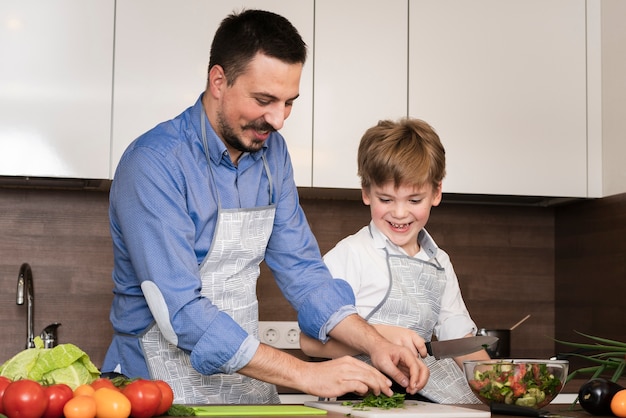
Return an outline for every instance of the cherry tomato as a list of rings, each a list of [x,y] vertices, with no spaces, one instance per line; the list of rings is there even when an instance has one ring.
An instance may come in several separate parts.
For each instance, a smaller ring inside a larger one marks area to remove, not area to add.
[[[126,418],[130,416],[131,412],[131,403],[129,399],[117,389],[101,388],[96,390],[93,396],[96,404],[96,417],[101,418]]]
[[[90,384],[95,390],[104,387],[111,389],[118,390],[118,389],[115,385],[111,380],[112,379],[104,378],[99,378],[95,380]]]
[[[12,418],[16,417],[23,418],[40,418],[46,410],[48,399],[42,386],[37,382],[26,379],[22,379],[10,383],[5,390],[2,401],[4,410],[4,414]]]
[[[621,418],[626,417],[626,389],[622,389],[616,393],[611,400],[610,407],[612,413],[616,416]]]
[[[96,418],[96,402],[93,396],[83,395],[79,395],[75,396],[66,403],[63,409],[63,413],[66,418]]]
[[[61,418],[63,415],[63,408],[68,401],[73,398],[73,391],[69,385],[60,383],[58,384],[53,384],[48,386],[44,386],[44,391],[48,399],[48,404],[42,418]]]
[[[4,414],[4,411],[2,403],[2,399],[6,388],[12,381],[8,378],[4,376],[0,376],[0,414]]]
[[[154,380],[155,384],[160,388],[162,396],[162,400],[160,405],[155,413],[155,416],[163,415],[169,410],[173,403],[174,398],[174,394],[172,389],[168,383],[162,380]]]
[[[163,397],[159,386],[152,380],[139,379],[131,382],[125,386],[122,392],[130,401],[131,405],[131,416],[135,418],[149,418],[155,416]]]
[[[93,387],[89,384],[82,384],[75,388],[73,392],[74,396],[82,396],[80,395],[89,396],[93,396],[95,392],[95,388]]]

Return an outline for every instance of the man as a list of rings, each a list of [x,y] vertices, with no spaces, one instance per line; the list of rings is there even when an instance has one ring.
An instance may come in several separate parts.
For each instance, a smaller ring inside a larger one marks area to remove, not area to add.
[[[346,392],[391,394],[390,380],[376,369],[348,357],[321,363],[305,362],[259,342],[256,285],[261,260],[265,259],[284,295],[297,310],[300,327],[305,334],[324,341],[331,337],[372,356],[372,364],[413,393],[423,387],[429,375],[426,366],[409,350],[390,343],[357,315],[352,290],[345,281],[333,279],[322,261],[319,250],[299,203],[289,155],[283,137],[275,131],[280,129],[299,93],[299,83],[307,48],[297,31],[285,18],[267,11],[249,10],[225,18],[213,39],[206,90],[195,104],[173,120],[162,123],[133,142],[121,158],[110,192],[110,219],[114,250],[114,299],[110,317],[115,331],[102,371],[116,371],[131,377],[146,377],[166,380],[173,388],[177,403],[279,403],[274,384],[295,388],[320,397],[333,397]]]

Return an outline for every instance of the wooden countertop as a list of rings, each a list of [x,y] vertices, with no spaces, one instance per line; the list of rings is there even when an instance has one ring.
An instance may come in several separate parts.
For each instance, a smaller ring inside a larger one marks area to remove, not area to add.
[[[553,405],[549,405],[541,409],[543,410],[547,410],[553,413],[561,415],[564,417],[581,418],[579,417],[589,418],[593,416],[588,413],[578,405],[573,407],[569,404],[555,404]],[[475,409],[485,410],[485,411],[489,410],[488,406],[484,405],[462,405],[465,407]],[[491,417],[510,417],[513,415],[508,415],[492,414]],[[327,417],[330,418],[340,418],[338,417]]]

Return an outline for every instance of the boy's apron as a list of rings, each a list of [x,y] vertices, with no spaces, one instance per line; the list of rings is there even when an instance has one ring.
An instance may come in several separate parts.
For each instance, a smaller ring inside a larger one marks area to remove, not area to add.
[[[393,325],[410,329],[426,339],[431,337],[439,316],[442,297],[446,284],[446,274],[434,258],[433,263],[402,255],[390,255],[385,248],[389,272],[390,284],[386,295],[381,302],[365,319],[372,324],[380,324]],[[426,386],[418,393],[436,403],[481,403],[471,391],[462,371],[452,358],[437,360],[431,356],[422,359],[430,371],[430,377]]]
[[[218,193],[218,218],[210,250],[200,266],[202,286],[201,293],[222,311],[228,314],[248,333],[258,338],[258,303],[256,295],[256,284],[267,244],[272,231],[276,205],[272,201],[272,180],[266,161],[263,156],[264,167],[268,177],[270,202],[269,206],[246,209],[222,209]],[[191,366],[189,355],[168,342],[155,324],[142,338],[142,346],[152,378],[166,380],[173,388],[175,395],[175,403],[194,404],[257,404],[280,403],[275,386],[237,373],[229,374],[201,375]],[[205,130],[205,118],[202,114],[202,125],[203,143],[210,171],[210,162]],[[216,191],[214,179],[212,185]],[[224,343],[216,340],[216,344]]]

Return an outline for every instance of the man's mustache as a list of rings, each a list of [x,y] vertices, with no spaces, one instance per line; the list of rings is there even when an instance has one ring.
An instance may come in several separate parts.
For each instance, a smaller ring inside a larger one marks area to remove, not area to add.
[[[276,130],[273,126],[266,122],[262,122],[258,123],[252,123],[248,124],[243,127],[245,129],[250,129],[260,131],[264,131],[275,132]]]

